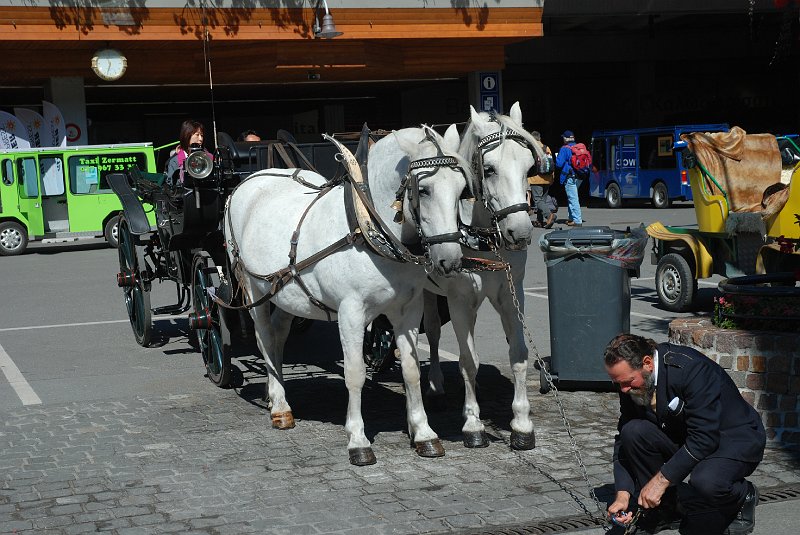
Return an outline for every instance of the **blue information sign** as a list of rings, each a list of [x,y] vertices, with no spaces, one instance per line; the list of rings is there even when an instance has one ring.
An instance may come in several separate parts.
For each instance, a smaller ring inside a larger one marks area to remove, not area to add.
[[[500,76],[500,72],[481,72],[479,78],[479,104],[481,111],[488,111],[495,110],[502,113],[502,104],[500,100],[500,89],[499,85]]]

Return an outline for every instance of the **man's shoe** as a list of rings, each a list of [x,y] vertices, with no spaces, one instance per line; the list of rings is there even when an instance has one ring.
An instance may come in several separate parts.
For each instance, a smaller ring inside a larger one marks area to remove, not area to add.
[[[551,213],[548,218],[544,225],[544,228],[548,229],[552,228],[553,224],[555,223],[557,218],[557,214],[555,213]]]
[[[746,496],[745,500],[736,517],[727,528],[724,535],[745,535],[749,534],[754,530],[755,522],[755,509],[759,501],[759,493],[757,487],[752,483],[748,481],[749,490]]]
[[[582,223],[577,223],[573,221],[568,221],[565,223],[569,226],[574,227],[581,227],[582,225]]]
[[[652,534],[658,533],[665,530],[678,530],[682,521],[682,517],[676,509],[672,507],[667,507],[661,506],[654,509],[645,511],[636,526],[643,531]]]

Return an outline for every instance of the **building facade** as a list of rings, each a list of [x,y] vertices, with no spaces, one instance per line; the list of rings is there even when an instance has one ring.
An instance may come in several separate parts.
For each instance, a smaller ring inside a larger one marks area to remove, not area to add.
[[[520,100],[527,128],[541,131],[545,142],[556,146],[559,132],[569,128],[586,140],[594,129],[643,127],[679,123],[729,122],[751,131],[786,133],[799,131],[798,0],[504,0],[404,0],[363,2],[358,0],[136,0],[82,0],[78,1],[0,0],[0,48],[6,68],[0,71],[0,109],[11,112],[14,107],[40,108],[42,99],[56,103],[81,132],[80,142],[150,141],[159,144],[175,140],[179,123],[190,116],[232,134],[251,128],[271,138],[279,128],[292,131],[300,140],[317,141],[321,132],[357,131],[365,121],[371,128],[397,128],[421,123],[444,124],[466,120],[470,103],[480,108],[493,94],[500,109]],[[91,68],[95,53],[111,48],[125,56],[126,72],[114,81],[98,77]],[[333,37],[324,30],[326,7],[341,35]]]

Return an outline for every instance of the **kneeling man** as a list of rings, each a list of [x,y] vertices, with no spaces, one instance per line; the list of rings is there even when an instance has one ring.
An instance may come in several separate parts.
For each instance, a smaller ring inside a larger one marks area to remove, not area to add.
[[[639,490],[638,505],[645,510],[636,525],[652,533],[668,528],[679,529],[682,535],[735,535],[751,533],[754,527],[758,490],[744,478],[753,473],[763,456],[766,440],[765,430],[758,414],[742,396],[726,371],[713,361],[692,348],[665,343],[657,345],[653,340],[630,334],[621,334],[614,338],[605,349],[604,357],[607,374],[620,388],[620,415],[613,457],[616,496],[607,513],[617,523],[625,525],[632,521],[631,497]],[[678,509],[676,486],[687,477],[695,495]]]

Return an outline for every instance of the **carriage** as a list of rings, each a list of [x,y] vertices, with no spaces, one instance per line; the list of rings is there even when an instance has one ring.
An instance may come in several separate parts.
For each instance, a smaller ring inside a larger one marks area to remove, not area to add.
[[[118,285],[122,287],[133,331],[139,344],[146,345],[152,340],[152,313],[180,314],[192,309],[188,317],[211,380],[220,387],[231,383],[230,338],[246,309],[253,321],[259,348],[268,366],[267,390],[274,428],[293,428],[294,420],[282,386],[282,351],[292,316],[338,321],[344,354],[345,383],[351,396],[347,414],[348,449],[352,465],[372,464],[376,461],[363,430],[359,398],[364,379],[362,344],[385,352],[394,349],[389,337],[375,336],[371,343],[363,331],[383,313],[391,324],[406,388],[409,433],[419,456],[439,456],[445,453],[423,410],[416,342],[422,319],[423,288],[439,295],[464,300],[457,308],[461,335],[472,336],[476,307],[487,297],[501,314],[509,343],[509,357],[515,377],[511,447],[530,450],[535,444],[524,380],[528,354],[521,325],[515,319],[525,312],[514,295],[521,294],[527,245],[532,230],[525,200],[527,170],[544,156],[540,144],[523,129],[519,104],[513,105],[509,116],[471,111],[463,136],[452,124],[443,136],[428,127],[402,129],[373,144],[367,159],[368,130],[360,132],[356,157],[336,139],[328,149],[344,165],[343,181],[336,182],[318,173],[304,173],[296,163],[280,168],[273,159],[288,151],[285,143],[249,148],[247,170],[236,170],[236,151],[222,143],[213,160],[199,151],[186,158],[183,185],[173,189],[163,176],[133,171],[115,176],[111,184],[122,201]],[[465,445],[478,448],[488,444],[473,391],[478,358],[468,347],[459,357],[466,371]],[[154,280],[173,280],[177,288],[177,304],[152,309],[148,298]],[[431,350],[430,394],[443,393],[437,355]],[[157,224],[154,229],[145,223],[143,200],[155,206]],[[425,318],[441,319],[436,306],[441,300],[425,298]],[[451,286],[440,277],[461,270],[467,273]],[[287,144],[301,160],[318,160],[301,155],[301,148]],[[510,261],[500,259],[497,249],[503,247]],[[474,251],[464,257],[462,245]],[[470,297],[477,285],[483,290]],[[289,266],[282,260],[289,251]]]
[[[684,140],[675,144],[675,148],[684,152],[684,161],[689,163],[689,180],[693,194],[697,226],[667,226],[655,221],[646,230],[654,240],[652,262],[657,265],[655,285],[660,303],[669,311],[683,312],[690,308],[697,292],[697,281],[718,274],[724,277],[736,277],[796,271],[800,266],[800,150],[796,136],[746,135],[740,129],[734,138],[723,138],[724,145],[711,140],[712,136],[700,134],[700,141],[689,148]],[[733,146],[742,148],[741,155],[730,154]]]
[[[249,317],[235,308],[244,304],[232,290],[235,282],[226,258],[221,221],[226,199],[238,184],[255,170],[267,167],[304,167],[333,178],[340,164],[333,158],[338,150],[331,142],[298,144],[291,141],[235,142],[222,131],[218,135],[218,147],[212,160],[203,150],[192,151],[184,165],[184,182],[180,185],[172,184],[170,178],[161,173],[144,172],[135,167],[108,177],[109,184],[122,203],[123,211],[119,219],[119,270],[116,283],[122,288],[127,311],[136,341],[145,348],[153,342],[154,333],[153,315],[179,315],[189,311],[190,344],[195,342],[203,357],[209,379],[222,388],[231,383],[231,352],[232,336],[253,331],[248,327]],[[176,289],[176,303],[152,308],[150,296],[154,281],[174,281]],[[341,142],[354,150],[358,142],[351,139]],[[308,321],[297,320],[295,328],[301,329],[308,325]],[[155,226],[151,226],[148,213],[151,209],[155,214]],[[230,304],[230,308],[220,307],[219,300]]]

